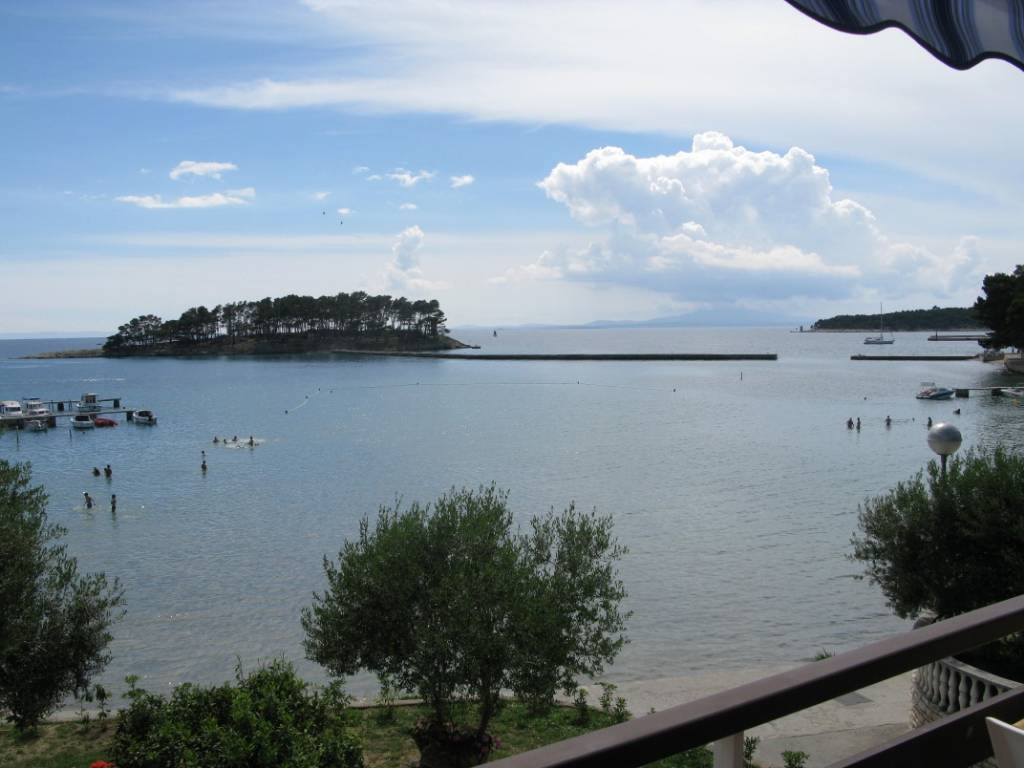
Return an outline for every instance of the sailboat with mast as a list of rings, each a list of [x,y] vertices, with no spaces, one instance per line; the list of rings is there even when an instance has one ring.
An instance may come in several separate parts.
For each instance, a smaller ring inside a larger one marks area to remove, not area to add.
[[[889,338],[885,338],[884,325],[884,310],[881,304],[880,307],[880,328],[879,335],[875,336],[869,336],[865,338],[863,343],[867,345],[889,345],[895,343],[895,338],[890,334]]]

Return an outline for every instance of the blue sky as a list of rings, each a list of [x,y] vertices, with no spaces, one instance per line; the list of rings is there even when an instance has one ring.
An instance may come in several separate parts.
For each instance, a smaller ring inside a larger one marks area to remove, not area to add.
[[[1019,137],[1024,134],[1024,74],[997,60],[960,73],[946,68],[896,30],[855,38],[819,26],[782,2],[449,2],[329,0],[157,4],[79,0],[0,5],[0,256],[8,284],[44,278],[47,291],[10,293],[0,310],[0,333],[110,330],[140,312],[174,317],[189,306],[273,295],[361,290],[440,299],[453,324],[566,323],[747,310],[805,321],[840,312],[971,303],[986,272],[1013,268],[1024,245]]]

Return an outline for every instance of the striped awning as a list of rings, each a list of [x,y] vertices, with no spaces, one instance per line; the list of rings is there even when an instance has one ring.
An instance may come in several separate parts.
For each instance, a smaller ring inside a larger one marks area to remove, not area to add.
[[[860,34],[870,34],[889,27],[896,27],[903,30],[944,63],[957,69],[968,69],[986,58],[1000,58],[1024,70],[1024,0],[788,0],[790,4],[822,23],[841,31]]]

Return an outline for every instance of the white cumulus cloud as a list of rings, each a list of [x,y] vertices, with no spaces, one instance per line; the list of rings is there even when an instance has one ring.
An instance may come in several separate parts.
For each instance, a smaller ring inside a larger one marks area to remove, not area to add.
[[[414,187],[418,182],[432,179],[436,173],[420,169],[420,173],[414,173],[402,168],[398,168],[386,176],[395,181],[404,187],[409,188]]]
[[[174,181],[186,176],[209,177],[220,180],[222,172],[238,169],[234,163],[227,162],[183,160],[169,172],[169,177]]]
[[[407,291],[430,291],[444,287],[443,283],[428,280],[424,278],[420,265],[419,257],[425,238],[424,232],[417,224],[405,229],[397,235],[392,246],[392,259],[387,265],[384,276],[388,289],[396,292]]]
[[[965,240],[952,256],[939,256],[923,246],[890,240],[880,229],[873,214],[857,201],[835,197],[828,171],[807,151],[795,146],[784,153],[748,150],[718,131],[695,135],[690,148],[671,155],[637,157],[618,147],[595,148],[575,163],[560,163],[537,185],[581,224],[608,232],[585,248],[551,248],[532,263],[511,268],[494,280],[504,282],[534,279],[562,279],[645,288],[670,295],[674,300],[727,302],[846,298],[873,295],[896,297],[926,290],[937,297],[951,295],[960,277],[978,265],[977,243]]]
[[[347,207],[341,207],[337,209],[337,213],[342,216],[350,215],[353,211],[353,210]]]
[[[192,209],[217,207],[246,204],[255,197],[255,190],[251,187],[238,189],[198,196],[184,196],[171,200],[163,200],[160,194],[143,196],[129,195],[116,197],[117,201],[148,209],[179,209],[188,208]]]
[[[329,191],[318,191],[311,193],[310,198],[316,201],[322,201],[329,197],[330,193]]]
[[[399,205],[399,209],[405,211],[414,211],[418,209],[418,207],[415,203],[407,202],[408,203],[403,203]]]
[[[471,185],[475,180],[474,176],[468,174],[464,175],[450,176],[450,184],[452,188],[458,188]]]

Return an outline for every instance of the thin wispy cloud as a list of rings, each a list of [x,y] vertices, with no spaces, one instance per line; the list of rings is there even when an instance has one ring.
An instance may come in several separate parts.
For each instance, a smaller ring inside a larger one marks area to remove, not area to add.
[[[365,46],[364,75],[326,76],[320,61],[292,78],[268,76],[243,82],[226,79],[199,87],[170,89],[166,98],[220,108],[276,110],[331,106],[388,113],[441,113],[480,120],[584,126],[595,129],[687,136],[710,127],[775,146],[797,144],[956,180],[962,174],[968,183],[982,172],[1015,187],[1013,164],[1005,163],[1002,148],[1015,144],[1024,116],[1019,72],[1009,65],[991,61],[963,74],[948,69],[899,33],[865,36],[839,35],[783,3],[742,0],[732,3],[686,2],[640,2],[624,14],[620,3],[601,0],[582,6],[573,0],[532,3],[526,13],[520,0],[494,0],[490,2],[402,3],[399,24],[392,4],[358,0],[317,0],[305,7],[341,43]],[[951,153],[948,136],[972,136]],[[713,73],[680,80],[665,73]],[[921,132],[917,126],[942,124],[946,130]]]
[[[464,175],[450,176],[450,186],[453,188],[459,188],[471,185],[475,180],[474,176],[468,174]]]
[[[434,172],[424,170],[420,170],[417,174],[402,168],[398,168],[386,176],[402,186],[408,188],[413,187],[421,181],[426,181],[431,179],[435,176]]]
[[[329,191],[316,191],[309,196],[315,201],[324,201],[329,197],[330,193]]]
[[[353,213],[353,209],[346,207],[339,207],[337,210],[337,214],[342,216],[346,216]]]
[[[374,182],[383,180],[383,176],[379,174],[373,174],[366,176],[366,181]]]
[[[251,187],[197,196],[184,196],[171,200],[164,200],[160,194],[143,196],[131,195],[120,196],[114,199],[120,202],[146,209],[199,209],[248,204],[255,196],[255,190]]]
[[[224,171],[238,170],[236,164],[228,162],[183,160],[169,172],[169,179],[177,180],[187,176],[208,177],[219,180]]]
[[[399,210],[406,211],[414,211],[418,209],[418,207],[415,203],[407,202],[399,205]]]
[[[352,169],[352,173],[356,175],[362,175],[368,173],[371,169],[367,166],[363,165],[359,165]]]

